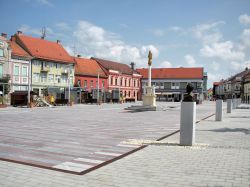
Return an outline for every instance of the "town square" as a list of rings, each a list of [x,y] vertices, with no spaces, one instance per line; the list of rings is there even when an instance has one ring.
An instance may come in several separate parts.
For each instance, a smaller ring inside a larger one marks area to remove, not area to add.
[[[2,21],[0,27],[0,186],[8,187],[67,186],[92,186],[96,187],[139,186],[223,187],[225,186],[250,187],[250,27],[250,2],[246,0],[198,1],[194,0],[186,1],[140,0],[117,1],[113,0],[103,1],[95,0],[91,1],[27,0],[2,0],[0,4]]]

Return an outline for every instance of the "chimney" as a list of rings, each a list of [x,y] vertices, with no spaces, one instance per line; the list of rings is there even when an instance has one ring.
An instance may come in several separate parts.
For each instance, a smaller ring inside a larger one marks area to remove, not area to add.
[[[16,38],[13,34],[10,39],[12,41],[16,41]]]
[[[18,30],[17,33],[19,35],[23,34],[22,33],[22,31]]]
[[[1,36],[5,38],[7,38],[7,34],[5,33],[1,33]]]
[[[80,58],[82,56],[78,54],[77,57]]]
[[[59,40],[57,40],[57,43],[60,44],[62,42]]]
[[[134,70],[135,70],[135,64],[136,63],[132,62],[129,64],[131,65],[131,69]]]

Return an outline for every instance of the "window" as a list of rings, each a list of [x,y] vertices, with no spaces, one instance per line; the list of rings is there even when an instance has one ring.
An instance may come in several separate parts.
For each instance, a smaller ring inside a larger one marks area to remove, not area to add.
[[[39,75],[39,73],[35,73],[33,74],[34,82],[39,82],[40,73]]]
[[[50,83],[54,83],[54,74],[49,74],[48,77]]]
[[[70,84],[73,85],[73,76],[70,76]]]
[[[20,70],[19,71],[19,66],[18,65],[14,65],[14,74],[15,76],[19,76]]]
[[[122,86],[123,79],[121,77],[120,80],[120,86]]]
[[[41,82],[43,83],[47,82],[47,73],[43,72],[42,74],[41,72]]]
[[[28,75],[28,67],[26,66],[22,66],[22,75],[23,77],[27,77]]]
[[[110,81],[110,85],[113,85],[113,77],[111,75],[110,79],[111,83]]]
[[[116,77],[115,80],[115,85],[118,85],[118,82]]]
[[[90,85],[92,89],[93,86],[93,82],[95,81],[91,80]]]
[[[56,82],[59,83],[61,82],[61,76],[60,75],[56,75]]]
[[[87,85],[87,80],[84,80],[84,86],[86,89]]]
[[[98,88],[98,81],[96,81],[96,88]]]
[[[61,76],[62,82],[63,83],[67,83],[67,77],[68,79],[67,75],[63,75]]]
[[[2,78],[3,74],[3,66],[4,65],[0,64],[0,78]]]
[[[82,80],[78,79],[77,84],[78,87],[81,87],[81,81]]]
[[[40,61],[35,60],[34,62],[33,60],[33,65],[38,66],[40,66],[41,62],[40,64]]]
[[[105,86],[105,82],[103,80],[102,82],[102,88],[106,87]]]
[[[4,50],[2,49],[0,49],[0,57],[3,57],[4,55]]]
[[[178,82],[172,82],[171,85],[171,89],[179,89],[180,87],[180,83]]]

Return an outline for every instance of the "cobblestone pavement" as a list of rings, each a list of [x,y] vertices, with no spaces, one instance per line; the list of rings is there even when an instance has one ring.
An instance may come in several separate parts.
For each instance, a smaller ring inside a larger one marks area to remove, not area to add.
[[[179,121],[180,107],[179,103],[174,103],[158,102],[159,110],[146,112],[135,113],[131,113],[124,110],[125,107],[132,104],[105,104],[100,106],[96,105],[76,105],[72,107],[42,108],[9,108],[1,110],[0,115],[1,122],[0,125],[0,159],[11,160],[54,169],[77,173],[82,173],[125,154],[136,149],[141,146],[135,145],[129,145],[121,143],[130,139],[139,139],[156,140],[164,136],[172,133],[179,129]],[[197,106],[197,118],[201,119],[213,113],[214,107],[214,102],[206,102],[205,104]]]
[[[75,175],[23,165],[4,161],[0,161],[0,186],[65,186],[88,186],[92,187],[97,186],[151,186],[208,186],[212,187],[219,186],[227,186],[250,187],[250,109],[237,109],[231,114],[225,114],[222,122],[214,122],[214,116],[200,122],[196,127],[196,145],[192,147],[186,147],[178,146],[179,136],[178,134],[165,139],[159,142],[151,141],[147,142],[148,146],[141,150],[114,162],[84,175]]]

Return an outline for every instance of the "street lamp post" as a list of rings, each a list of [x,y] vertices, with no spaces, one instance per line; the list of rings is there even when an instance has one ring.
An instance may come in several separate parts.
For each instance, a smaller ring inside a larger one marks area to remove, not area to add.
[[[98,77],[97,84],[97,104],[99,104],[99,72],[100,70],[98,68],[98,75],[97,79]]]
[[[71,95],[70,90],[70,72],[71,70],[70,69],[71,65],[67,65],[68,77],[68,105],[70,105],[70,93]]]
[[[31,59],[29,65],[28,80],[28,107],[31,107],[31,98],[30,94],[31,88],[31,78],[32,72],[31,67],[32,69]]]

